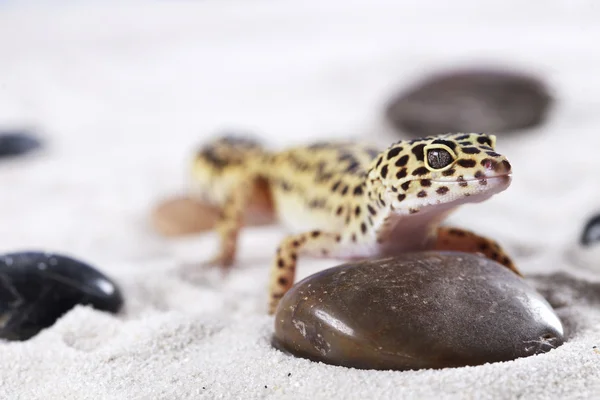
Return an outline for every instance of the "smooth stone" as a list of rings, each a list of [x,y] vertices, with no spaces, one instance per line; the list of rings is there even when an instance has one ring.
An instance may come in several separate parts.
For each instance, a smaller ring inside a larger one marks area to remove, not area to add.
[[[545,84],[535,77],[522,73],[489,69],[473,69],[451,72],[432,76],[394,97],[387,105],[385,111],[386,118],[394,128],[416,137],[453,132],[486,132],[493,133],[508,132],[532,127],[542,123],[553,100]]]
[[[13,157],[29,153],[41,147],[41,142],[29,132],[25,131],[4,131],[0,130],[0,158],[9,157]]]
[[[151,222],[154,229],[160,234],[167,237],[176,237],[189,235],[211,230],[214,228],[220,211],[217,207],[201,202],[187,196],[181,196],[167,199],[159,203],[151,212]],[[249,208],[245,211],[245,226],[262,226],[272,224],[274,221],[273,215],[263,211],[267,208],[271,207],[270,198],[261,195],[261,193],[256,193]]]
[[[600,214],[597,214],[590,219],[586,224],[581,235],[580,241],[582,245],[587,246],[594,246],[600,244]]]
[[[0,255],[0,338],[8,340],[26,340],[37,334],[41,330],[52,325],[62,315],[78,304],[91,306],[99,310],[115,313],[122,307],[123,299],[120,290],[114,282],[94,268],[78,260],[58,254],[35,252],[21,252]]]
[[[406,370],[411,369],[457,367],[510,360],[546,352],[561,345],[564,340],[562,324],[547,301],[521,278],[498,263],[477,255],[457,252],[420,252],[393,257],[346,264],[319,272],[297,283],[283,296],[275,314],[274,346],[293,355],[330,364],[365,369],[383,369]]]

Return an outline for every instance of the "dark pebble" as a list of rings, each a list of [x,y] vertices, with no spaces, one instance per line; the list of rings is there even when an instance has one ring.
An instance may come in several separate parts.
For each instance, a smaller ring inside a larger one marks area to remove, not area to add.
[[[366,369],[411,369],[457,367],[509,360],[546,352],[562,344],[564,340],[562,324],[547,301],[522,279],[501,265],[478,255],[454,252],[423,252],[376,260],[370,260],[338,266],[312,275],[293,286],[282,299],[276,312],[273,344],[279,349],[297,356],[336,365]]]
[[[30,133],[26,131],[4,131],[0,130],[0,158],[13,157],[29,153],[41,147],[41,142]]]
[[[494,133],[514,131],[531,127],[542,123],[552,102],[552,98],[545,84],[535,77],[513,72],[480,69],[461,71],[433,76],[391,100],[386,107],[385,116],[392,126],[401,131],[416,137],[454,132],[483,132]]]
[[[590,219],[586,224],[582,233],[580,240],[581,244],[585,246],[590,246],[600,244],[600,214],[597,214]]]
[[[41,330],[52,325],[62,315],[78,304],[89,305],[97,309],[114,313],[118,312],[123,303],[121,292],[114,282],[90,266],[78,260],[57,254],[34,252],[19,252],[0,256],[0,338],[10,340],[25,340],[35,335]]]

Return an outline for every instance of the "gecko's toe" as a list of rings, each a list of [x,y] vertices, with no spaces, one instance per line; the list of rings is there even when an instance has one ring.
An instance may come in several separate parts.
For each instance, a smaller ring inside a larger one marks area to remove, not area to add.
[[[223,264],[221,259],[215,257],[215,258],[206,261],[196,262],[190,262],[182,263],[176,271],[176,274],[179,278],[191,283],[199,285],[218,285],[229,273],[234,262]]]
[[[234,263],[234,257],[226,255],[220,254],[215,256],[208,260],[201,262],[200,265],[204,267],[219,267],[225,270],[229,269]]]

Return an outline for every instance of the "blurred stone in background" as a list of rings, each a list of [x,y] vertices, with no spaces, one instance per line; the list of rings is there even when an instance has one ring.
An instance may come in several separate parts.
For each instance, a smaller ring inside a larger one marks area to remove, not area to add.
[[[33,133],[27,130],[4,130],[0,129],[0,158],[14,157],[26,154],[38,149],[41,147],[41,142],[33,134]]]
[[[574,265],[582,268],[596,271],[600,271],[600,212],[596,212],[595,214],[591,215],[584,225],[578,241],[570,244],[566,249],[565,254],[567,260]]]
[[[428,77],[421,82],[393,97],[385,107],[385,117],[394,128],[413,137],[418,137],[453,132],[484,132],[493,133],[506,132],[533,127],[543,122],[553,101],[546,84],[534,76],[523,73],[481,68],[443,73]]]

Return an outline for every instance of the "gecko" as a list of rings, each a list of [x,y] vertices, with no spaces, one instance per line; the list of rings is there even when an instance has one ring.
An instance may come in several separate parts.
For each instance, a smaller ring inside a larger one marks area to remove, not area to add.
[[[263,210],[284,226],[289,233],[279,243],[270,268],[268,313],[273,315],[280,300],[293,284],[299,256],[323,257],[350,260],[428,250],[449,250],[475,253],[495,261],[521,276],[513,261],[496,241],[467,230],[442,224],[448,215],[463,204],[481,202],[509,188],[512,177],[512,169],[507,157],[496,152],[496,135],[481,133],[450,133],[396,142],[384,149],[352,141],[324,141],[274,152],[266,150],[258,141],[245,136],[228,135],[214,139],[199,148],[192,162],[192,176],[196,194],[201,201],[218,206],[220,211],[215,228],[220,241],[219,251],[207,264],[229,268],[235,261],[239,233],[244,223],[244,214],[257,198],[270,198]]]

